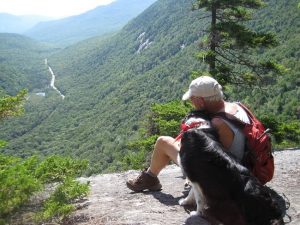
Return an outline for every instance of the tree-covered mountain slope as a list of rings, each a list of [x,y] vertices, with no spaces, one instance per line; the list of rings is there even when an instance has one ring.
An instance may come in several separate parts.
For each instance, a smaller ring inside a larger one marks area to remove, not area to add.
[[[94,36],[98,36],[119,30],[123,26],[130,20],[139,14],[156,0],[117,0],[107,5],[101,6],[82,14],[61,19],[44,22],[43,21],[24,33],[26,35],[38,40],[66,46]]]
[[[297,43],[300,43],[300,8],[297,7],[297,1],[279,1],[267,0],[268,6],[257,13],[256,19],[251,24],[251,26],[258,30],[266,31],[275,33],[279,42],[278,46],[267,51],[262,51],[262,57],[277,61],[286,67],[287,71],[281,76],[276,77],[276,79],[269,80],[269,85],[263,87],[259,87],[252,90],[246,90],[242,88],[236,88],[235,93],[231,97],[242,99],[249,102],[257,112],[259,114],[263,114],[285,121],[300,119],[300,106],[299,102],[300,96],[300,45]]]
[[[16,34],[12,34],[0,33],[0,89],[7,93],[11,95],[15,95],[20,89],[25,88],[31,91],[34,89],[38,89],[44,86],[49,83],[51,78],[48,73],[44,64],[45,57],[54,51],[52,47],[39,43],[32,39],[21,35]]]
[[[191,79],[190,74],[195,70],[204,70],[204,64],[195,58],[199,41],[208,25],[207,20],[200,19],[203,15],[203,11],[191,11],[193,0],[158,0],[116,34],[105,40],[101,38],[94,38],[66,48],[57,54],[48,57],[48,61],[56,76],[56,85],[66,97],[63,101],[56,93],[50,90],[45,98],[29,99],[26,109],[27,113],[22,117],[4,123],[1,127],[0,139],[10,140],[10,144],[2,151],[13,154],[19,154],[25,156],[34,152],[45,154],[63,154],[89,159],[91,167],[90,172],[96,172],[121,169],[124,157],[129,151],[126,147],[127,142],[135,138],[138,130],[146,120],[145,115],[149,110],[152,103],[162,103],[181,98]],[[258,28],[272,31],[281,24],[280,31],[276,31],[279,35],[281,45],[269,51],[262,51],[264,57],[273,57],[291,69],[286,75],[272,82],[266,90],[277,90],[265,93],[257,90],[250,92],[244,88],[234,87],[227,90],[234,99],[244,100],[255,109],[263,106],[259,114],[263,114],[272,108],[272,114],[286,119],[298,117],[293,110],[300,104],[294,101],[299,99],[299,84],[297,87],[299,56],[299,45],[291,45],[299,39],[299,28],[297,27],[299,19],[299,11],[296,0],[286,1],[282,0],[278,1],[272,0],[266,8],[256,13],[254,23],[261,25],[250,24]],[[292,107],[288,115],[283,115],[284,112],[274,106],[280,101],[281,108]],[[297,34],[289,35],[286,30],[294,30]],[[285,87],[278,96],[277,87]],[[276,98],[280,98],[272,105],[267,105]],[[296,54],[289,55],[289,51]],[[261,26],[266,23],[270,25]]]
[[[191,51],[197,47],[196,40],[200,37],[196,27],[201,23],[195,19],[196,13],[191,12],[191,1],[158,1],[125,27],[122,31],[105,42],[94,39],[67,48],[56,56],[48,57],[48,61],[57,77],[56,85],[66,96],[64,100],[58,98],[56,106],[50,96],[46,97],[41,104],[32,103],[26,107],[27,112],[22,119],[7,121],[1,132],[3,139],[11,139],[10,145],[4,150],[7,152],[11,151],[26,155],[26,151],[40,151],[45,154],[62,153],[91,159],[95,172],[107,168],[114,159],[122,157],[126,153],[125,143],[132,138],[136,132],[143,117],[153,102],[164,102],[174,99],[179,98],[182,92],[182,87],[187,85],[190,72],[195,68],[197,63]],[[22,127],[16,128],[18,123],[23,123]],[[50,105],[50,111],[46,110],[46,105]]]

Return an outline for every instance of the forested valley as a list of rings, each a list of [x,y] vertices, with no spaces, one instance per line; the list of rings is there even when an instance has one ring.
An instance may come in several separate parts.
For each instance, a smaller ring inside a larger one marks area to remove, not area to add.
[[[195,72],[207,69],[205,63],[195,56],[199,50],[199,41],[204,38],[204,31],[209,25],[203,10],[192,10],[193,0],[158,0],[141,14],[131,21],[118,32],[106,38],[95,37],[61,49],[53,45],[42,44],[25,36],[12,34],[0,34],[0,96],[10,95],[14,96],[23,89],[29,89],[24,106],[25,110],[22,116],[9,118],[1,122],[0,133],[0,140],[4,140],[8,143],[0,149],[2,153],[26,158],[34,155],[45,156],[54,155],[69,156],[76,159],[87,159],[89,164],[86,174],[102,173],[141,167],[145,157],[148,155],[156,135],[161,134],[175,136],[179,129],[180,119],[189,109],[189,105],[179,101],[186,90]],[[270,77],[267,82],[262,82],[258,85],[240,85],[228,84],[223,88],[228,100],[244,102],[272,129],[275,149],[299,146],[300,140],[299,120],[300,116],[300,67],[300,11],[297,0],[268,0],[266,7],[255,12],[254,18],[246,25],[255,30],[275,33],[279,43],[276,47],[269,49],[257,49],[255,53],[261,57],[271,59],[283,65],[285,73],[276,77]],[[56,75],[55,85],[66,98],[62,99],[50,86],[51,77],[45,59]],[[155,135],[149,135],[149,128],[157,131]],[[35,93],[45,93],[44,97]]]

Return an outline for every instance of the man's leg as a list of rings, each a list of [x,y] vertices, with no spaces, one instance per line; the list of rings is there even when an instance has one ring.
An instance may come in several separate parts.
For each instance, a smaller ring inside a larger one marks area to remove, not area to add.
[[[171,159],[174,163],[178,164],[177,159],[180,148],[178,142],[175,142],[175,139],[171,137],[166,136],[162,136],[157,139],[157,140],[154,147],[154,150],[152,155],[150,167],[148,168],[147,172],[155,176],[158,176],[159,172],[166,166],[169,164],[169,163]]]
[[[150,166],[147,171],[142,171],[140,175],[136,178],[126,182],[128,188],[136,192],[141,191],[148,189],[154,191],[161,190],[161,185],[157,177],[159,173],[171,160],[178,164],[177,159],[180,147],[177,141],[176,143],[174,138],[165,136],[162,136],[157,139],[152,156]]]

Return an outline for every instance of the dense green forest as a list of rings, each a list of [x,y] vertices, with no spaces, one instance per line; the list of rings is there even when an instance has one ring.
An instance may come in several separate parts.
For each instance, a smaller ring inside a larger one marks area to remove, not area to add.
[[[192,78],[193,71],[203,71],[207,66],[195,57],[199,49],[198,45],[208,25],[208,20],[202,19],[204,11],[192,11],[193,0],[159,0],[124,27],[121,31],[107,39],[96,37],[66,48],[56,53],[49,52],[48,62],[56,75],[56,85],[66,97],[62,99],[44,83],[40,83],[39,89],[47,94],[43,97],[31,95],[24,108],[26,112],[22,117],[8,120],[2,123],[0,138],[10,142],[1,152],[18,155],[23,157],[38,153],[45,155],[54,154],[67,155],[91,161],[89,173],[113,171],[127,168],[126,156],[136,151],[133,146],[128,144],[140,137],[141,130],[147,127],[147,120],[153,104],[164,103],[180,99]],[[263,83],[259,86],[245,86],[227,85],[224,90],[228,100],[241,100],[250,106],[260,118],[266,117],[274,123],[278,122],[278,126],[287,125],[286,134],[291,130],[299,130],[299,101],[300,93],[299,86],[300,80],[299,72],[300,13],[297,0],[270,0],[265,8],[256,12],[254,19],[247,25],[258,31],[276,32],[280,45],[269,50],[259,49],[261,57],[274,59],[287,68],[284,75],[270,79],[267,83]],[[298,146],[300,141],[294,132],[291,139],[283,133],[284,146]],[[3,87],[8,92],[12,86],[16,91],[23,87],[31,89],[25,81],[17,87],[8,79]],[[45,72],[45,65],[43,60],[39,65],[28,59],[28,64]],[[44,75],[36,73],[27,73],[43,79]],[[174,135],[175,131],[164,135]],[[2,74],[10,75],[9,71]],[[1,54],[4,59],[7,55]]]
[[[44,64],[44,59],[56,49],[47,45],[39,43],[32,39],[16,34],[12,34],[0,33],[0,95],[2,90],[11,95],[15,95],[19,91],[24,88],[26,88],[32,91],[35,89],[39,89],[49,84],[51,78],[48,73]]]

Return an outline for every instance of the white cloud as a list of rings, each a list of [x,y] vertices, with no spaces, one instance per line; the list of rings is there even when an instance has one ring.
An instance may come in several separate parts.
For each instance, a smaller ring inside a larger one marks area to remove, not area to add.
[[[100,5],[106,5],[116,0],[0,0],[0,13],[7,13],[15,15],[36,15],[47,16],[51,17],[60,18],[68,16],[80,14],[87,11],[92,9]]]

